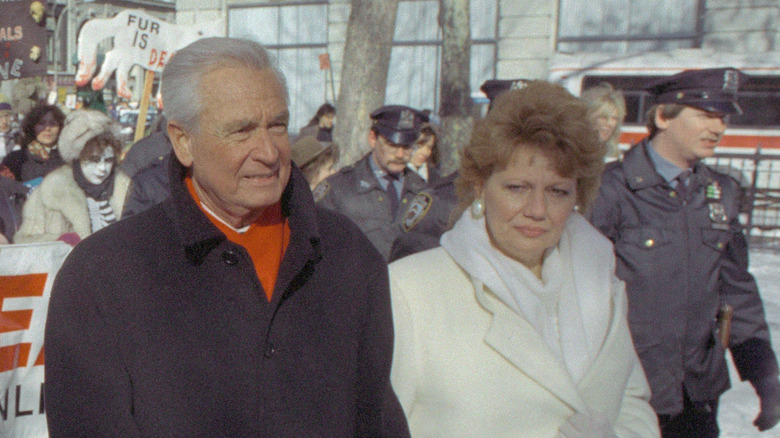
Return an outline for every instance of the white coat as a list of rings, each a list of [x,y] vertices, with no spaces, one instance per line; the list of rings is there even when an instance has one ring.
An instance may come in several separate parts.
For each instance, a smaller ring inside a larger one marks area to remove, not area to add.
[[[394,388],[407,416],[413,437],[554,437],[563,423],[574,413],[596,413],[607,418],[619,437],[658,437],[657,416],[648,404],[650,392],[633,346],[626,320],[626,300],[621,281],[613,281],[613,295],[604,342],[594,361],[579,382],[575,383],[563,364],[557,360],[536,330],[524,319],[485,288],[476,291],[469,277],[441,247],[399,260],[390,265],[391,289],[396,339],[391,379]]]
[[[69,165],[65,165],[48,174],[37,188],[29,196],[23,208],[21,225],[14,237],[14,243],[46,242],[57,240],[62,234],[75,232],[82,240],[91,234],[91,224],[87,204],[86,194],[76,183],[73,176],[73,168]],[[120,170],[116,168],[115,173],[114,190],[109,202],[117,218],[121,218],[125,198],[131,180]]]

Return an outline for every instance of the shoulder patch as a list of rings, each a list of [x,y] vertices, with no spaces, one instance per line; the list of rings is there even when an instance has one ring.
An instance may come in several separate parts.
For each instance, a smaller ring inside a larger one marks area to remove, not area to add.
[[[325,197],[330,190],[332,185],[326,180],[321,182],[314,188],[312,192],[315,202],[318,202]]]
[[[405,232],[409,232],[428,212],[432,203],[433,199],[431,195],[422,191],[414,197],[408,207],[402,221],[402,227]]]

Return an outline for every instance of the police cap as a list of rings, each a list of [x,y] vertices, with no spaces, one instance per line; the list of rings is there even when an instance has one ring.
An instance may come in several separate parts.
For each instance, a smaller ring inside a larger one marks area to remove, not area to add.
[[[0,102],[0,113],[8,112],[12,112],[12,107],[9,103],[5,102]]]
[[[708,111],[726,114],[741,114],[742,111],[737,102],[736,92],[748,76],[734,68],[717,68],[715,69],[687,70],[651,83],[644,89],[657,97],[656,104],[678,104],[695,107]]]
[[[373,121],[372,129],[392,143],[402,145],[410,145],[418,138],[420,128],[423,123],[427,123],[430,118],[420,111],[406,106],[394,105],[381,107],[372,112],[370,116]]]
[[[529,81],[524,79],[509,79],[507,80],[491,79],[486,81],[481,85],[480,89],[487,97],[490,101],[492,103],[495,98],[504,91],[512,89],[520,89],[525,87]]]

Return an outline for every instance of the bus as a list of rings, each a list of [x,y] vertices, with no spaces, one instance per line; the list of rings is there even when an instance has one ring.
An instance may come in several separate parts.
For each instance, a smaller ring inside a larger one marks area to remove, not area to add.
[[[575,95],[580,95],[583,90],[603,82],[609,83],[624,93],[627,112],[620,139],[622,150],[638,142],[648,134],[644,124],[646,110],[655,103],[652,96],[644,90],[645,86],[655,80],[690,69],[734,67],[749,76],[738,92],[738,101],[744,113],[730,117],[728,128],[721,142],[719,152],[750,153],[760,150],[762,154],[780,155],[780,52],[770,52],[742,54],[717,52],[709,49],[677,49],[669,51],[622,55],[599,53],[555,53],[551,60],[551,71],[548,79],[563,86]]]

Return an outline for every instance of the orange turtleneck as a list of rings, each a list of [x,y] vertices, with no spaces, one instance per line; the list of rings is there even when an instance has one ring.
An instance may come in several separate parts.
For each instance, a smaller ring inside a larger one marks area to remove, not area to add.
[[[200,208],[217,228],[225,234],[228,240],[245,248],[252,260],[256,273],[265,293],[267,300],[271,300],[275,283],[284,253],[289,243],[290,233],[289,225],[286,219],[282,214],[280,202],[266,208],[262,215],[257,219],[243,232],[238,232],[217,218],[203,207],[192,182],[191,177],[187,176],[185,180],[189,192]]]

